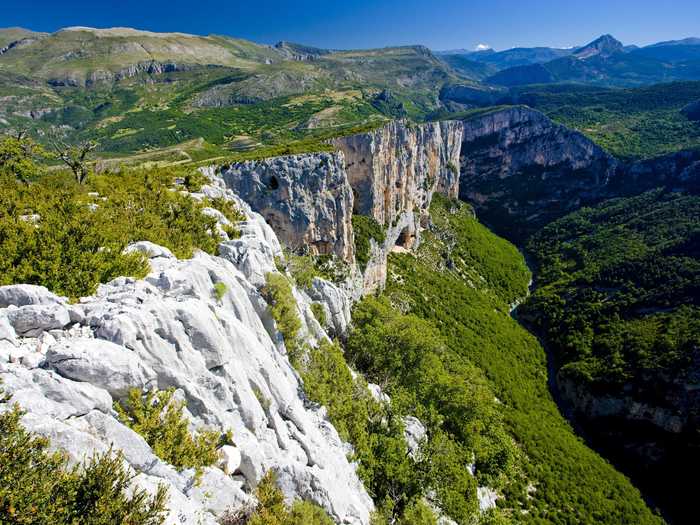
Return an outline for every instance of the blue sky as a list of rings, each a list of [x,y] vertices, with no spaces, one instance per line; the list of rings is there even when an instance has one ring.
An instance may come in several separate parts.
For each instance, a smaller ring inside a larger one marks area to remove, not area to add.
[[[674,0],[672,4],[655,0],[530,0],[343,0],[298,0],[294,1],[240,0],[217,1],[211,0],[131,0],[111,1],[89,0],[7,0],[0,11],[0,27],[19,26],[41,31],[53,31],[64,26],[77,25],[100,27],[126,26],[155,31],[177,31],[200,34],[226,34],[265,43],[287,40],[331,48],[361,48],[408,44],[423,44],[435,49],[473,48],[482,43],[498,49],[538,45],[564,47],[583,44],[604,33],[611,33],[626,44],[646,44],[658,41],[700,35],[700,0]]]

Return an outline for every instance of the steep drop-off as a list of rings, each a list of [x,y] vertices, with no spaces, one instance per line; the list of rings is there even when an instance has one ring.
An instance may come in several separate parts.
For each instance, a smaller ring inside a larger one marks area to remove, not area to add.
[[[662,185],[670,189],[697,190],[700,184],[700,151],[684,151],[633,163],[620,162],[582,134],[555,123],[538,111],[523,107],[512,107],[465,119],[461,153],[460,198],[471,203],[481,218],[498,233],[519,243],[548,223],[582,207],[615,197],[635,195]]]
[[[273,226],[284,245],[295,252],[316,255],[333,254],[347,263],[354,264],[353,213],[373,218],[385,230],[385,240],[380,244],[372,240],[369,262],[361,277],[356,275],[355,291],[367,292],[383,287],[386,277],[386,255],[396,246],[409,249],[419,245],[421,230],[429,224],[428,211],[432,197],[436,192],[452,198],[457,197],[459,185],[458,167],[463,128],[459,122],[446,122],[417,125],[396,121],[375,131],[334,139],[333,143],[340,150],[334,154],[321,153],[282,157],[223,166],[219,171],[227,185],[242,197]]]

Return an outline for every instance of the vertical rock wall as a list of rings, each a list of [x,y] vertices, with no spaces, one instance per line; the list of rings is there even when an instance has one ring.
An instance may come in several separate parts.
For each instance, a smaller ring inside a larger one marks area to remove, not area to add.
[[[355,267],[350,280],[350,295],[357,296],[383,286],[386,278],[386,260],[388,252],[396,246],[411,250],[419,244],[421,229],[427,226],[429,219],[428,211],[433,194],[437,192],[456,199],[459,191],[459,160],[463,126],[458,122],[445,122],[416,125],[396,121],[374,131],[336,139],[332,143],[340,150],[335,153],[315,153],[244,162],[222,167],[220,173],[227,186],[244,200],[270,224],[283,244],[292,251],[316,255],[333,254],[354,266],[354,238],[352,226],[352,213],[371,216],[386,229],[386,240],[382,246],[373,244],[371,260],[362,277]]]
[[[343,154],[315,153],[265,159],[258,161],[248,161],[222,167],[221,174],[227,186],[244,200],[269,223],[285,246],[295,252],[307,252],[314,255],[334,254],[346,262],[354,262],[354,248],[351,217],[353,205],[353,195],[345,177]]]
[[[375,131],[336,139],[334,143],[345,155],[347,179],[355,194],[354,213],[372,216],[380,224],[389,228],[388,243],[392,245],[398,241],[404,248],[411,248],[418,238],[421,223],[425,224],[432,195],[436,191],[453,198],[458,197],[459,181],[459,159],[462,136],[462,127],[460,123],[451,121],[414,125],[401,121],[394,121]],[[402,215],[418,213],[419,220],[404,221]],[[402,221],[406,223],[403,228],[391,234],[396,224]]]

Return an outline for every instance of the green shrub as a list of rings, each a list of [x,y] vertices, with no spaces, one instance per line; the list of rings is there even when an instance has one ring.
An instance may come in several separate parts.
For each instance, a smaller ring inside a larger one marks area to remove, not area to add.
[[[407,506],[402,517],[398,520],[398,525],[437,525],[437,518],[432,510],[422,499],[413,499]]]
[[[97,525],[108,525],[119,523],[134,525],[158,525],[164,522],[166,508],[167,490],[160,484],[155,495],[150,496],[143,490],[134,488],[131,483],[133,476],[124,468],[122,455],[109,452],[101,456],[95,455],[81,467],[69,467],[66,456],[61,453],[48,451],[49,441],[45,438],[36,436],[26,431],[19,422],[23,412],[17,406],[0,414],[0,523],[31,525],[87,523]]]
[[[223,230],[227,235],[230,240],[240,238],[241,234],[241,231],[234,225],[224,225]]]
[[[285,504],[283,495],[276,483],[276,476],[273,471],[268,471],[260,481],[254,492],[258,502],[254,512],[247,523],[249,525],[333,525],[333,521],[323,509],[311,502],[296,500],[289,509]]]
[[[25,183],[35,179],[43,173],[43,169],[36,162],[48,156],[47,152],[43,148],[32,141],[31,139],[8,136],[4,136],[0,138],[0,175],[5,175]]]
[[[271,315],[276,322],[278,328],[284,339],[287,350],[292,360],[297,359],[300,348],[300,343],[298,339],[299,331],[302,327],[297,310],[297,304],[292,291],[292,287],[288,279],[283,274],[270,272],[266,276],[266,284],[262,291],[269,305],[269,310]]]
[[[93,293],[97,285],[123,275],[142,277],[150,270],[147,260],[140,254],[122,254],[124,248],[131,242],[145,240],[168,247],[179,258],[190,258],[196,248],[215,254],[219,240],[211,235],[215,228],[216,220],[201,213],[205,206],[217,207],[234,223],[242,219],[242,215],[232,203],[223,199],[207,200],[201,203],[172,189],[173,177],[180,169],[123,169],[118,173],[93,174],[85,185],[78,185],[72,176],[64,172],[47,173],[35,162],[41,151],[25,139],[3,138],[0,142],[0,284],[26,283],[46,286],[54,292],[76,298]],[[20,181],[32,179],[30,184]]]
[[[311,308],[312,312],[317,320],[321,326],[325,328],[327,324],[326,312],[322,304],[317,302],[311,303]]]
[[[185,187],[188,191],[193,192],[198,192],[204,184],[208,182],[207,178],[203,174],[197,170],[188,170],[183,178]]]
[[[169,191],[170,177],[167,172],[156,170],[129,170],[118,174],[93,175],[86,186],[80,186],[64,174],[45,175],[32,184],[23,184],[10,175],[0,175],[0,285],[19,283],[42,285],[56,293],[75,298],[92,294],[98,284],[123,275],[142,277],[150,270],[147,260],[140,254],[122,254],[124,249],[131,241],[148,240],[171,249],[180,258],[191,257],[195,248],[215,254],[219,240],[211,236],[216,221],[202,213],[203,204],[176,192]],[[94,190],[101,195],[96,198],[88,194]]]
[[[271,402],[262,392],[259,387],[258,388],[255,384],[252,388],[254,394],[256,398],[265,411],[269,409]]]
[[[647,507],[632,483],[585,445],[562,416],[548,391],[546,354],[536,339],[508,314],[508,304],[513,294],[526,289],[529,274],[517,249],[505,241],[492,242],[494,236],[460,209],[444,214],[437,199],[438,215],[431,214],[437,227],[426,231],[416,255],[391,254],[384,305],[376,299],[365,299],[352,314],[357,333],[352,332],[346,353],[360,371],[369,370],[369,380],[386,380],[387,392],[402,412],[408,407],[427,425],[429,438],[424,450],[434,458],[429,463],[420,462],[427,470],[425,486],[432,484],[441,506],[449,513],[466,515],[476,505],[473,481],[454,475],[465,470],[467,462],[476,464],[476,482],[497,489],[503,496],[498,506],[520,523],[625,523],[656,524],[661,522]],[[443,472],[453,476],[449,481],[438,475]],[[416,318],[433,329],[421,328]],[[432,464],[438,466],[438,473],[427,468]],[[572,235],[562,232],[564,240]]]
[[[315,262],[313,257],[308,255],[304,256],[291,253],[286,253],[287,269],[292,276],[295,282],[300,288],[305,289],[311,288],[314,277],[320,277],[320,274],[316,267]]]
[[[302,378],[306,395],[313,401],[323,405],[327,408],[329,417],[342,439],[351,443],[354,449],[354,459],[359,462],[359,474],[375,501],[383,502],[381,512],[393,516],[400,516],[405,505],[410,499],[421,492],[422,472],[408,455],[403,432],[404,428],[399,414],[392,410],[390,405],[384,406],[374,401],[362,377],[353,378],[339,345],[324,340],[315,348],[309,349],[306,361],[296,364]]]
[[[317,505],[307,500],[299,500],[294,502],[290,511],[289,521],[289,525],[334,525],[334,521],[329,516],[326,511]]]
[[[358,264],[363,271],[369,262],[371,246],[370,239],[374,239],[378,244],[382,244],[385,240],[386,236],[384,228],[372,217],[361,215],[352,215],[352,221],[355,243],[355,257]]]
[[[179,469],[192,468],[199,468],[212,465],[218,460],[217,447],[222,439],[222,434],[214,431],[200,431],[193,436],[189,430],[189,423],[183,413],[185,402],[173,400],[174,388],[163,391],[149,391],[144,397],[139,389],[131,389],[125,403],[116,402],[114,407],[122,421],[145,439],[158,457]],[[230,441],[230,433],[226,433],[226,440]]]
[[[214,295],[217,300],[217,301],[221,302],[227,291],[227,287],[225,283],[221,282],[216,282],[213,287]]]

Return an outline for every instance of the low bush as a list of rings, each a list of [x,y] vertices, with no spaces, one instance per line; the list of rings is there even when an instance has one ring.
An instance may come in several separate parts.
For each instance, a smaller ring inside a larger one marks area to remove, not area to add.
[[[213,288],[214,296],[218,302],[221,302],[227,291],[227,287],[225,283],[221,282],[215,282]]]
[[[189,432],[189,423],[184,414],[185,402],[173,400],[174,389],[159,391],[151,390],[144,397],[139,389],[131,389],[126,401],[115,403],[114,407],[122,422],[144,437],[157,456],[179,469],[192,468],[200,468],[212,465],[218,460],[217,447],[222,441],[230,441],[231,433],[223,434],[213,431],[200,431],[193,435]]]
[[[276,322],[278,329],[284,338],[286,347],[292,361],[298,357],[300,343],[298,339],[298,335],[302,326],[298,314],[296,301],[293,295],[292,286],[287,277],[280,273],[269,272],[266,276],[266,284],[262,291],[269,305],[269,310],[271,315]]]
[[[369,262],[371,246],[370,239],[374,239],[378,244],[382,244],[385,240],[386,234],[384,228],[372,217],[361,215],[352,215],[352,221],[355,243],[355,255],[356,261],[363,271]]]
[[[189,258],[196,248],[214,254],[220,240],[211,234],[215,229],[216,220],[201,213],[205,206],[218,207],[234,223],[243,217],[231,202],[220,199],[201,203],[172,189],[178,169],[124,169],[118,173],[93,174],[83,186],[78,184],[65,172],[45,173],[35,162],[30,146],[14,146],[11,155],[2,153],[8,139],[4,139],[0,152],[0,285],[19,283],[42,285],[59,294],[76,298],[94,293],[97,285],[123,275],[142,277],[150,270],[147,260],[139,254],[124,254],[123,250],[131,242],[147,240],[171,249],[178,258]],[[25,152],[24,157],[16,158],[21,152]]]
[[[160,525],[165,519],[167,492],[164,486],[159,486],[155,494],[151,496],[143,490],[133,487],[132,482],[134,476],[125,469],[122,455],[109,452],[104,455],[95,455],[82,466],[70,467],[64,454],[57,452],[49,452],[49,440],[27,432],[20,422],[22,411],[16,406],[0,413],[0,523],[30,525],[61,524],[70,525],[81,523],[100,525],[124,524],[135,525]]]
[[[311,303],[311,310],[319,324],[325,329],[327,322],[326,312],[322,304],[317,302]]]
[[[273,471],[268,471],[256,487],[255,493],[258,503],[252,515],[244,523],[248,525],[333,525],[333,521],[322,508],[309,501],[296,500],[290,508],[285,505],[284,497],[276,482],[276,476]]]

